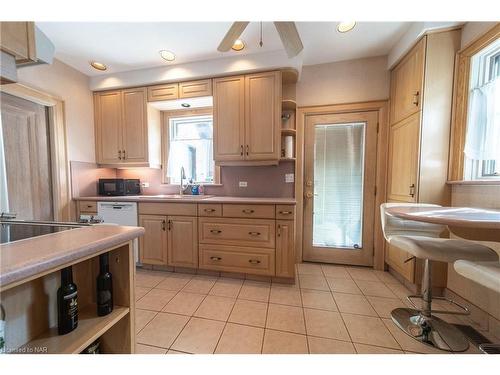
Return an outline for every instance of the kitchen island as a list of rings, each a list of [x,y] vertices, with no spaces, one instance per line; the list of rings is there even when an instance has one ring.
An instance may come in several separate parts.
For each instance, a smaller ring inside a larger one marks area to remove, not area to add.
[[[135,349],[134,285],[135,275],[135,266],[133,250],[133,240],[143,235],[145,229],[138,227],[128,227],[105,225],[98,225],[72,229],[0,245],[0,301],[6,312],[6,352],[15,353],[65,353],[78,354],[95,341],[99,340],[101,353],[133,353]],[[67,335],[57,335],[57,290],[60,285],[60,270],[72,266],[73,280],[78,289],[78,327]],[[113,311],[105,316],[97,316],[96,307],[96,277],[99,271],[99,255],[109,253],[109,266],[113,279]]]

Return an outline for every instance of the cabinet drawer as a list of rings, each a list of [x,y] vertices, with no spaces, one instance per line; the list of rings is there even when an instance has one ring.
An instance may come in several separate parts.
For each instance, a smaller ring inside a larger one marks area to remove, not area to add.
[[[293,205],[276,205],[276,219],[293,220],[295,215],[295,206]]]
[[[82,212],[97,212],[97,202],[95,201],[79,201],[78,203],[79,211]]]
[[[275,205],[259,205],[237,204],[223,204],[223,217],[249,218],[266,218],[273,219],[275,216]]]
[[[222,216],[222,205],[220,204],[198,204],[198,216],[203,216],[208,217],[213,216],[218,217]]]
[[[138,208],[139,214],[167,215],[188,216],[197,216],[197,205],[192,203],[139,203]]]
[[[224,246],[202,245],[200,248],[200,268],[231,272],[239,272],[266,275],[274,275],[275,260],[274,250],[245,248],[229,246]]]
[[[151,86],[147,88],[148,100],[149,102],[154,101],[160,101],[165,100],[178,99],[179,95],[179,87],[177,83],[173,84],[167,84],[163,85]]]
[[[275,220],[232,219],[232,220],[217,218],[199,218],[199,239],[200,243],[209,244],[242,246],[255,246],[269,248],[275,248]]]
[[[179,98],[188,98],[204,96],[212,96],[212,82],[211,78],[206,80],[200,80],[196,81],[184,82],[179,83]]]

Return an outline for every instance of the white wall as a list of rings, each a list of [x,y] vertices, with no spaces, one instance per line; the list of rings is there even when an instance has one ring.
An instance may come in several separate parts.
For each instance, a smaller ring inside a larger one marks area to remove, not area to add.
[[[464,25],[462,30],[461,45],[462,48],[466,47],[470,43],[483,34],[491,28],[497,24],[497,22],[469,22]]]
[[[58,97],[64,100],[67,131],[68,151],[69,160],[83,161],[88,162],[95,162],[94,124],[93,115],[93,103],[92,94],[89,88],[89,78],[85,75],[58,60],[54,59],[53,65],[42,65],[26,67],[18,69],[18,82],[25,85]]]
[[[302,73],[300,79],[296,86],[297,94],[297,106],[321,105],[367,101],[385,99],[389,97],[390,76],[387,67],[387,57],[383,56],[315,65],[303,66]]]

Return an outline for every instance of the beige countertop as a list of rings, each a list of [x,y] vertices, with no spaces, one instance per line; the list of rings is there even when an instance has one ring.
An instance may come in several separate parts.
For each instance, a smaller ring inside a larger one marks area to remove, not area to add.
[[[108,249],[127,242],[144,234],[144,229],[140,227],[134,227],[107,225],[98,225],[78,228],[31,238],[0,245],[0,286],[3,290],[9,285],[25,279],[29,279],[44,274],[48,271]]]
[[[272,198],[250,197],[235,197],[223,196],[201,195],[196,196],[188,195],[181,196],[173,195],[139,195],[137,196],[100,196],[80,197],[72,198],[75,200],[100,201],[114,201],[118,202],[122,201],[127,202],[172,202],[179,203],[183,202],[192,203],[212,203],[257,204],[296,204],[295,198]]]

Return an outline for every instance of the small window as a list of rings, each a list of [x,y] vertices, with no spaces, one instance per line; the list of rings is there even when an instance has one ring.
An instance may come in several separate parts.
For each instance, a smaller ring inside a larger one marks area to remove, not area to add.
[[[497,40],[473,56],[471,60],[471,65],[468,102],[469,102],[467,122],[467,128],[464,152],[465,156],[465,179],[471,180],[484,179],[500,179],[500,39]]]
[[[210,184],[214,183],[213,133],[213,121],[211,115],[199,115],[201,116],[179,117],[167,117],[168,121],[165,125],[164,130],[166,136],[165,153],[167,157],[166,162],[166,168],[164,168],[165,177],[165,182],[172,184],[180,184],[181,168],[184,168],[186,179],[194,183]]]

